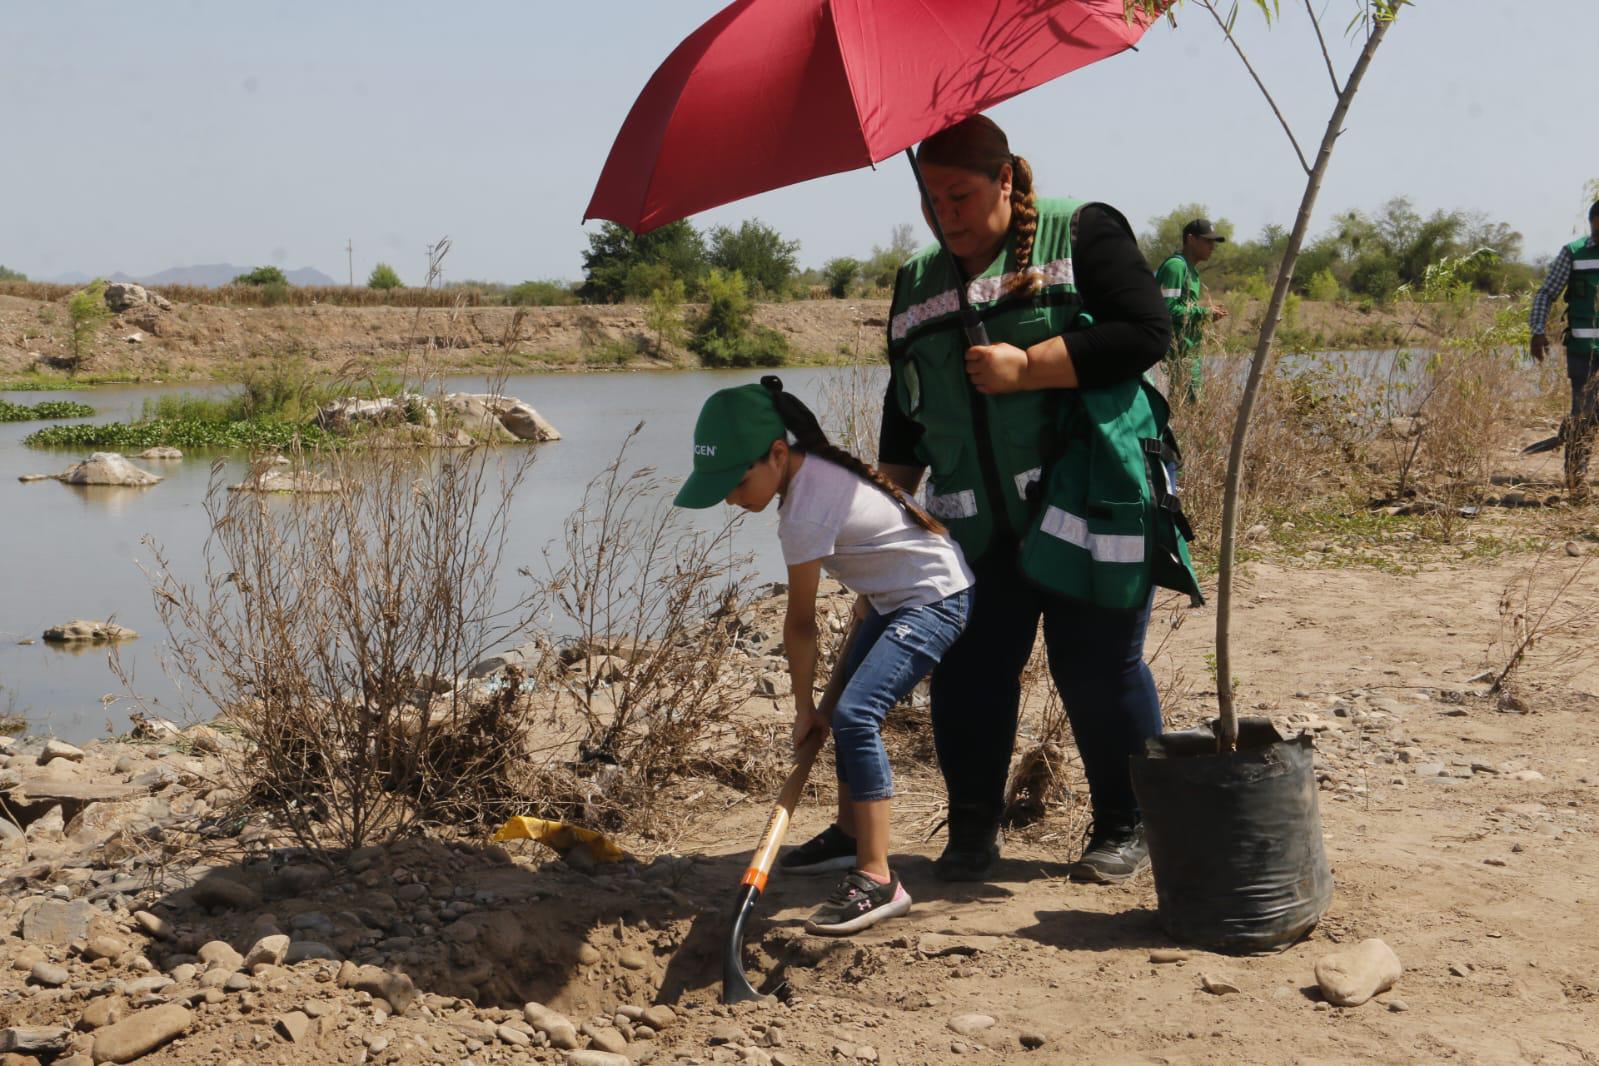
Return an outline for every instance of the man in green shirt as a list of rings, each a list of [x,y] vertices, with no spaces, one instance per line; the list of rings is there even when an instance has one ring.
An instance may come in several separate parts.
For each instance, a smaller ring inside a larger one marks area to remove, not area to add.
[[[1217,233],[1208,219],[1198,218],[1185,225],[1182,232],[1182,249],[1166,259],[1155,273],[1173,323],[1173,342],[1166,359],[1169,399],[1173,404],[1196,398],[1202,378],[1202,357],[1200,351],[1204,325],[1207,320],[1219,320],[1227,316],[1225,308],[1200,303],[1201,285],[1197,267],[1213,255],[1217,244],[1225,242],[1226,238]]]

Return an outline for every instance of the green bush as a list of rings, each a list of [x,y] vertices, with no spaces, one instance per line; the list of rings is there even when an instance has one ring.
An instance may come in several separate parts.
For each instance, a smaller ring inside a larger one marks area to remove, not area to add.
[[[1307,295],[1311,300],[1326,302],[1335,301],[1341,297],[1341,288],[1336,278],[1329,269],[1323,269],[1312,276],[1307,287]]]
[[[0,281],[28,281],[27,276],[20,272],[8,268],[0,264]]]
[[[111,314],[105,303],[105,281],[97,279],[84,289],[73,294],[68,301],[68,312],[71,354],[67,360],[67,368],[70,375],[75,375],[86,363],[93,351],[95,335]]]
[[[236,276],[232,283],[237,285],[268,286],[274,285],[288,287],[287,277],[279,267],[270,266],[259,266],[247,273]]]
[[[860,261],[850,257],[840,257],[828,261],[822,268],[829,294],[835,298],[847,298],[863,267]]]
[[[89,406],[69,401],[47,401],[34,405],[20,405],[0,400],[0,422],[16,422],[47,419],[64,419],[89,417],[95,414],[94,409]]]
[[[393,267],[385,263],[380,262],[372,269],[367,282],[367,288],[377,290],[391,290],[401,288],[403,284],[399,276]]]
[[[741,273],[711,269],[704,281],[707,309],[696,327],[690,346],[706,367],[781,366],[787,361],[789,350],[787,339],[775,330],[754,325],[752,318],[752,304],[747,284]]]
[[[725,272],[739,272],[754,290],[769,297],[779,297],[786,293],[797,272],[797,255],[800,245],[798,241],[785,240],[779,232],[757,219],[743,221],[738,228],[719,226],[710,230],[708,258],[711,265]]]
[[[669,283],[652,292],[646,316],[646,325],[655,336],[654,355],[660,357],[668,346],[675,346],[682,343],[684,330],[682,307],[685,297],[685,285],[680,279],[672,279]]]
[[[579,303],[579,299],[572,285],[564,281],[544,280],[528,280],[510,288],[505,295],[505,303],[512,306],[567,306]]]

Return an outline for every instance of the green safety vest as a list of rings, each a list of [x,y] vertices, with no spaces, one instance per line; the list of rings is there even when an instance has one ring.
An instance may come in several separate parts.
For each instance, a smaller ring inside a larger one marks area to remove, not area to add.
[[[1022,543],[1022,570],[1042,585],[1061,595],[1107,607],[1130,609],[1143,607],[1152,584],[1188,593],[1194,607],[1204,602],[1186,544],[1192,538],[1168,465],[1175,467],[1179,459],[1169,427],[1169,408],[1164,397],[1149,383],[1139,379],[1101,388],[1077,390],[1075,404],[1063,405],[1062,450],[1049,468],[1043,494],[1043,509]]]
[[[1200,301],[1201,281],[1197,270],[1180,251],[1168,257],[1156,271],[1156,278],[1173,324],[1172,348],[1168,354],[1167,363],[1170,394],[1174,397],[1186,395],[1192,399],[1197,393],[1202,374],[1202,358],[1200,350],[1207,313]]]
[[[1565,344],[1568,355],[1590,356],[1599,350],[1599,245],[1589,236],[1577,240],[1568,245],[1573,261],[1565,295],[1568,321]]]
[[[1110,390],[1032,390],[996,395],[980,395],[970,385],[963,360],[968,344],[961,324],[956,286],[962,282],[950,257],[935,245],[912,258],[898,273],[888,334],[893,400],[922,429],[916,455],[930,470],[927,509],[944,522],[969,559],[981,558],[993,545],[1021,540],[1048,510],[1040,505],[1047,465],[1054,485],[1069,479],[1070,441],[1080,434],[1091,393],[1108,392],[1123,398],[1107,402],[1124,406],[1127,387],[1142,395],[1137,382]],[[1073,270],[1070,229],[1083,201],[1040,199],[1032,260],[1044,283],[1036,294],[1005,294],[1016,275],[1013,239],[983,274],[967,282],[969,299],[992,338],[1024,349],[1087,324]],[[1023,567],[1047,587],[1085,587],[1052,571],[1048,553],[1038,553],[1039,568]],[[1117,432],[1111,446],[1144,463],[1140,441]],[[1146,597],[1153,568],[1143,556],[1137,565]],[[1088,600],[1122,606],[1125,595],[1105,596],[1092,589]],[[1156,538],[1162,520],[1141,523],[1137,535]],[[1128,563],[1089,554],[1092,566],[1126,567]],[[1183,553],[1185,573],[1182,588],[1198,590]],[[1179,541],[1172,511],[1162,511]],[[1124,495],[1094,496],[1123,503]]]

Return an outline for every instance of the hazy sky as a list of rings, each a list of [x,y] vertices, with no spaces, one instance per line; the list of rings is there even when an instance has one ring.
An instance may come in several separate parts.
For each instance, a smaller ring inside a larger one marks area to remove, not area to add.
[[[135,5],[61,0],[0,0],[0,263],[41,278],[68,271],[143,274],[204,261],[315,267],[343,280],[346,238],[353,239],[357,280],[380,258],[418,282],[426,245],[442,234],[454,238],[446,275],[501,280],[579,276],[585,229],[578,223],[615,132],[652,69],[722,0],[616,0],[429,3],[283,0],[266,5],[164,0]],[[1588,135],[1585,77],[1599,29],[1595,0],[1418,0],[1389,35],[1358,100],[1319,203],[1317,221],[1405,193],[1421,207],[1481,210],[1523,232],[1530,259],[1550,254],[1584,223],[1583,183],[1599,174],[1599,138]],[[1204,10],[1189,4],[1178,27],[1156,26],[1140,49],[1031,91],[992,112],[1034,166],[1041,192],[1109,200],[1140,226],[1181,201],[1201,201],[1251,235],[1268,222],[1290,223],[1304,183],[1296,162],[1254,86]],[[824,179],[703,214],[700,224],[760,217],[800,242],[807,266],[886,243],[892,224],[916,217],[913,184],[901,161]],[[1246,46],[1312,152],[1333,97],[1301,3],[1283,0],[1283,22],[1269,32],[1251,11],[1238,19]],[[1326,9],[1343,71],[1354,53],[1342,34],[1351,0],[1313,0]]]

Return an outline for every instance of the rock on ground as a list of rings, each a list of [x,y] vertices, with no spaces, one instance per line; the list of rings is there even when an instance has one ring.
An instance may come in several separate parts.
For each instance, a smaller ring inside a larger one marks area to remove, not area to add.
[[[1338,1006],[1348,1007],[1361,1005],[1374,996],[1392,987],[1401,975],[1403,968],[1398,957],[1384,941],[1372,937],[1351,947],[1327,955],[1317,961],[1314,968],[1316,980],[1326,1000]]]
[[[193,1022],[193,1016],[189,1010],[178,1004],[166,1004],[135,1013],[96,1032],[94,1038],[92,1056],[96,1063],[126,1063],[144,1055],[183,1034]]]
[[[119,453],[109,452],[92,453],[88,459],[73,465],[58,475],[58,479],[69,484],[126,486],[141,487],[155,484],[165,479],[135,466]]]

